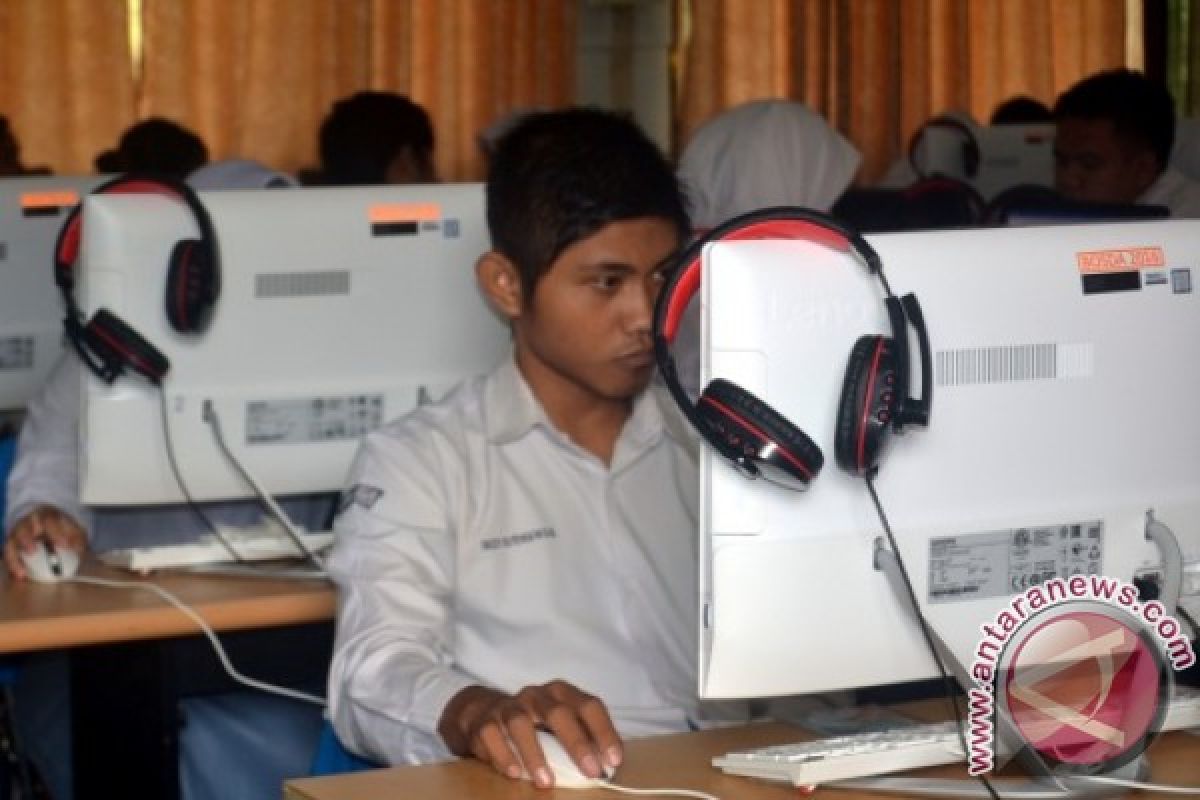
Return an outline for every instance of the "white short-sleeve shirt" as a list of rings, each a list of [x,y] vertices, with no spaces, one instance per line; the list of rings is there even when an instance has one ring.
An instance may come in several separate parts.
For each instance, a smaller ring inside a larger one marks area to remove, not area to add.
[[[696,699],[696,468],[694,447],[668,398],[656,389],[641,394],[619,438],[609,467],[553,427],[510,358],[489,375],[465,383],[440,404],[419,409],[368,436],[352,470],[328,567],[339,589],[337,637],[330,679],[331,715],[340,738],[358,752],[387,763],[418,763],[450,756],[435,729],[444,706],[462,688],[477,683],[508,691],[561,678],[603,699],[624,738],[679,731],[697,723],[702,713]]]

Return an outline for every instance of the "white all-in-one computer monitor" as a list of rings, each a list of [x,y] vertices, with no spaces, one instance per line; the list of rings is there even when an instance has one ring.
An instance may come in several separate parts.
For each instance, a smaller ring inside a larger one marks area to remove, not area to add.
[[[973,186],[986,201],[1003,190],[1018,185],[1037,185],[1052,186],[1054,182],[1054,165],[1053,152],[1054,126],[1049,124],[974,126],[966,130],[929,124],[920,134],[912,154],[914,166],[922,175],[942,175],[964,181]]]
[[[1200,560],[1200,422],[1193,409],[1200,390],[1200,296],[1195,288],[1200,222],[1179,220],[1032,228],[884,234],[868,237],[882,258],[892,290],[920,298],[933,350],[933,392],[930,424],[893,437],[875,483],[927,620],[963,664],[970,665],[983,633],[1014,594],[1051,577],[1099,574],[1127,581],[1163,560],[1144,534],[1148,509],[1178,536],[1185,562]],[[713,243],[704,253],[703,284],[703,378],[726,377],[758,395],[807,432],[824,451],[826,466],[806,493],[747,479],[706,446],[701,461],[700,694],[711,699],[802,694],[933,678],[939,673],[917,626],[873,558],[883,529],[863,480],[839,469],[833,459],[834,422],[848,354],[860,334],[890,334],[878,281],[848,255],[802,240]]]
[[[59,230],[68,213],[86,193],[107,177],[103,176],[32,176],[0,178],[0,412],[21,410],[44,381],[49,369],[63,351],[62,321],[63,311],[62,301],[53,278],[53,251]]]
[[[195,501],[254,496],[254,492],[220,448],[204,409],[210,405],[234,456],[271,494],[296,494],[341,489],[363,433],[443,393],[464,378],[488,371],[508,349],[508,329],[486,304],[475,284],[474,262],[489,246],[481,184],[211,192],[198,195],[211,216],[220,252],[221,286],[208,329],[200,334],[176,333],[163,312],[166,268],[173,243],[198,234],[192,214],[178,200],[156,195],[97,195],[84,201],[78,301],[86,315],[103,306],[120,317],[171,359],[162,387],[168,427],[182,478]],[[84,503],[125,505],[179,503],[185,499],[168,459],[158,390],[138,376],[123,375],[109,386],[88,372],[84,377],[80,428],[81,492]]]

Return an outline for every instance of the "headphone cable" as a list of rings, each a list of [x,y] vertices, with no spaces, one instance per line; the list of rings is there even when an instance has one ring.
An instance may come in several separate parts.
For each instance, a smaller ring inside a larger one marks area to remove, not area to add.
[[[910,578],[894,536],[893,532],[874,485],[874,477],[878,470],[874,468],[864,473],[864,479],[879,519],[895,559],[909,600],[925,643],[938,669],[948,702],[952,711],[959,740],[963,749],[964,757],[969,758],[970,752],[964,731],[964,723],[954,684],[935,645],[929,623],[921,610]],[[981,774],[976,776],[993,800],[1000,800],[996,790],[986,776]]]

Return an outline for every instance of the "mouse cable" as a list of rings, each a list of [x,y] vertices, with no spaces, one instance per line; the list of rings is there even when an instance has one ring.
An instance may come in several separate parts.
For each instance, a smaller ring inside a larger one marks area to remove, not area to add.
[[[200,518],[204,524],[217,540],[237,563],[246,563],[236,550],[214,522],[206,513],[200,504],[195,501],[184,480],[177,460],[172,436],[169,423],[169,413],[165,388],[160,383],[157,387],[160,401],[161,420],[168,459],[173,476],[190,510]]]
[[[717,796],[696,790],[668,788],[634,788],[612,783],[602,780],[597,780],[594,784],[594,788],[601,788],[632,795],[657,796],[671,796],[693,798],[697,800],[721,800]]]
[[[297,690],[268,683],[245,676],[236,670],[211,626],[193,609],[168,590],[152,582],[132,581],[120,581],[77,575],[62,582],[77,583],[119,589],[138,589],[154,592],[192,620],[201,630],[211,643],[220,663],[226,672],[233,680],[250,688],[314,704],[323,707],[327,706],[325,698]]]
[[[278,505],[274,499],[235,456],[229,448],[223,435],[219,417],[214,405],[210,399],[205,399],[203,413],[204,421],[208,424],[223,455],[255,493],[270,514],[280,523],[287,535],[305,558],[319,571],[324,571],[325,565],[319,556],[306,546],[301,536],[288,516]]]
[[[934,643],[930,625],[919,605],[916,594],[893,533],[891,526],[875,488],[874,478],[878,468],[866,471],[864,478],[865,482],[879,519],[895,558],[905,588],[923,638],[936,665],[946,692],[946,697],[953,711],[955,725],[964,755],[969,758],[971,752],[966,739],[964,722],[953,682]],[[976,777],[985,789],[992,800],[1000,800],[999,796],[987,776],[981,774]]]

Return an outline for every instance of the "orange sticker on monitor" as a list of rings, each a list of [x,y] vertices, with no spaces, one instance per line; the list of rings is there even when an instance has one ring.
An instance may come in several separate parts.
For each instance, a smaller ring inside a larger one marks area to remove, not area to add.
[[[1165,266],[1165,259],[1162,248],[1157,246],[1149,246],[1077,252],[1077,263],[1080,272],[1086,274],[1117,272],[1125,272],[1147,268],[1161,268]]]
[[[440,204],[434,203],[392,203],[372,205],[369,209],[369,221],[373,224],[434,221],[441,219],[441,211]]]
[[[69,207],[79,204],[79,194],[73,190],[59,190],[55,191],[22,193],[21,200],[21,209]]]

